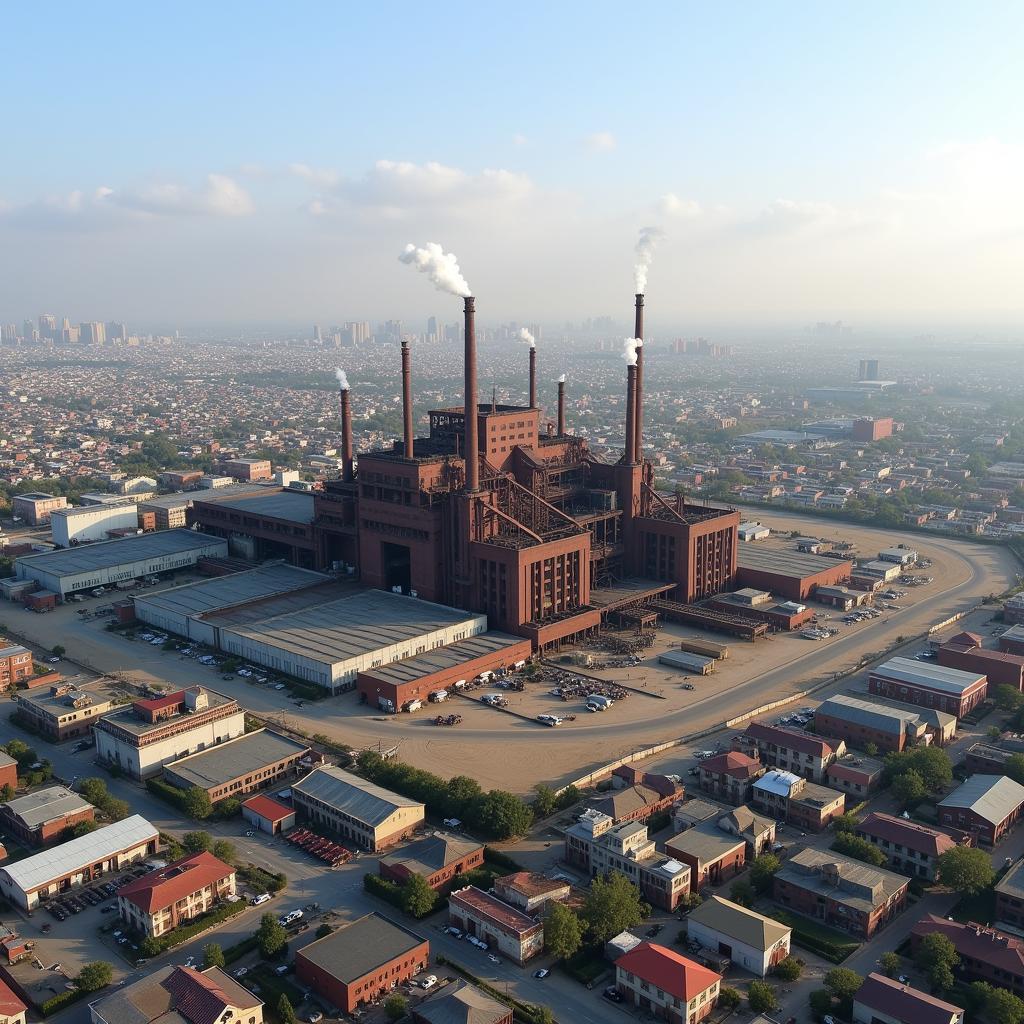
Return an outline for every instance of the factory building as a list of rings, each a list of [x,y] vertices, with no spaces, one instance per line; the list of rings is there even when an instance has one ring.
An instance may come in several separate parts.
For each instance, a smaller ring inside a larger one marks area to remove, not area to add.
[[[34,526],[40,526],[48,523],[52,512],[57,509],[67,508],[67,499],[63,496],[56,496],[40,492],[29,492],[13,496],[12,501],[12,516],[21,519],[29,525]]]
[[[130,500],[123,500],[115,504],[86,505],[74,508],[54,509],[50,515],[51,536],[54,543],[63,549],[76,544],[108,540],[110,531],[139,529],[139,517],[138,506]]]
[[[59,837],[64,830],[82,822],[94,820],[95,808],[81,797],[62,786],[51,786],[19,797],[0,805],[0,821],[5,829],[25,845],[42,846]]]
[[[202,557],[222,557],[227,555],[227,541],[186,530],[171,530],[20,557],[14,562],[17,579],[35,581],[42,587],[64,598],[71,593],[103,587],[193,566]]]
[[[870,743],[883,752],[900,752],[909,747],[921,745],[944,746],[955,738],[957,720],[955,715],[925,707],[915,706],[857,692],[836,694],[824,700],[816,709],[814,719],[815,730],[819,735],[841,739],[862,750]]]
[[[271,461],[264,459],[236,458],[224,461],[220,465],[220,470],[223,474],[242,481],[250,481],[269,480],[272,476],[272,470]]]
[[[214,490],[224,497],[261,493],[268,485],[260,484],[245,484],[237,483],[230,478],[218,478],[200,477],[201,487],[197,489],[164,495],[154,495],[139,501],[140,516],[150,512],[155,518],[155,528],[161,530],[183,528],[188,525],[188,514],[194,502],[209,497]],[[212,481],[226,479],[226,486]]]
[[[742,587],[754,588],[776,594],[789,601],[804,602],[815,595],[817,588],[837,586],[849,580],[852,570],[852,561],[834,559],[800,552],[747,544],[739,549],[737,580]]]
[[[928,665],[913,659],[895,657],[872,669],[869,676],[869,692],[905,703],[938,710],[962,718],[986,698],[988,684],[986,676],[975,672],[967,672],[938,665]]]
[[[990,686],[1008,685],[1019,691],[1024,691],[1024,656],[1003,651],[988,650],[982,647],[983,639],[976,633],[962,632],[938,647],[938,665],[972,673],[983,673],[987,678]]]

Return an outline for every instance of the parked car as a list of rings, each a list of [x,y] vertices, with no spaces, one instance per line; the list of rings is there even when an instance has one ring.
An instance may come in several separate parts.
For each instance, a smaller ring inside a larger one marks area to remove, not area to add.
[[[609,986],[604,989],[602,993],[603,997],[615,1003],[620,1003],[624,1000],[622,994],[613,986]],[[834,1024],[834,1021],[830,1022],[826,1020],[826,1024]]]
[[[534,978],[541,979],[545,979],[550,973],[550,969],[543,968],[534,972]]]
[[[269,893],[263,893],[254,897],[250,901],[251,906],[258,906],[270,901],[271,897]]]

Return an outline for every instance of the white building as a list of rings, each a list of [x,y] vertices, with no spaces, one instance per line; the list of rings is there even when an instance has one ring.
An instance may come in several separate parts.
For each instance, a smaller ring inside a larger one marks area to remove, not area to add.
[[[49,517],[53,542],[63,548],[71,547],[72,542],[78,543],[108,540],[108,531],[116,529],[136,529],[138,525],[138,507],[133,501],[114,504],[88,505],[79,507],[54,510]]]
[[[732,964],[761,977],[765,977],[769,971],[790,953],[792,929],[770,918],[721,897],[712,896],[689,913],[687,919],[687,934],[689,939],[718,954],[728,956]]]

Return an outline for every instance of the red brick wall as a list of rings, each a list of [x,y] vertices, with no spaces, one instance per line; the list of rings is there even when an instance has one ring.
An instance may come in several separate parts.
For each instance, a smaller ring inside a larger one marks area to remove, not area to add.
[[[869,728],[844,719],[822,714],[818,711],[815,715],[815,728],[818,735],[840,738],[853,746],[862,749],[867,742],[872,742],[883,752],[901,751],[905,745],[905,734],[898,735]]]
[[[0,766],[0,789],[5,785],[9,785],[13,791],[17,786],[17,763]]]

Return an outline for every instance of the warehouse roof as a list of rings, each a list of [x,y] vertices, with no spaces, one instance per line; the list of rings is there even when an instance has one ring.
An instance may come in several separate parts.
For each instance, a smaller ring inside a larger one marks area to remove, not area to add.
[[[135,502],[130,498],[126,497],[98,505],[88,505],[51,510],[51,517],[70,519],[86,514],[102,513],[111,508],[122,509],[128,507],[135,508]]]
[[[304,524],[312,523],[315,515],[313,494],[288,488],[274,490],[266,488],[269,493],[220,497],[216,492],[199,500],[207,504],[214,504],[244,513],[272,518],[283,519]]]
[[[81,573],[111,568],[118,565],[167,556],[219,544],[226,550],[228,542],[187,529],[173,529],[90,544],[16,558],[16,565],[62,576],[69,576]]]
[[[202,501],[212,499],[220,496],[227,497],[257,493],[262,489],[268,489],[268,485],[255,483],[239,483],[215,488],[204,488],[163,495],[156,495],[139,502],[140,506],[156,507],[170,509],[189,506],[196,501]],[[273,485],[275,490],[278,485]]]
[[[932,709],[923,709],[912,706],[886,703],[872,696],[855,693],[834,694],[819,705],[815,713],[886,732],[899,735],[911,728],[916,728],[922,723],[934,724],[941,728],[955,720],[955,716]]]
[[[1024,858],[1016,863],[994,886],[994,892],[1020,900],[1024,898]]]
[[[309,752],[309,746],[267,729],[262,729],[238,737],[200,752],[179,759],[165,766],[165,771],[188,786],[197,786],[204,789],[220,786],[286,759],[301,757]]]
[[[982,775],[973,775],[952,793],[941,800],[938,806],[943,807],[969,809],[993,825],[998,825],[1024,803],[1024,787],[1006,776]]]
[[[487,632],[473,637],[377,668],[367,670],[364,674],[373,678],[396,685],[415,681],[424,677],[469,664],[479,659],[492,656],[514,647],[530,643],[522,638],[498,632]]]
[[[379,825],[398,809],[404,807],[423,808],[423,804],[399,795],[342,769],[332,766],[326,766],[317,769],[292,785],[292,790],[320,801],[332,808],[343,811],[358,821],[371,826]]]
[[[76,794],[62,786],[53,786],[16,798],[3,805],[11,814],[19,818],[27,828],[32,829],[51,821],[90,809],[92,805]]]
[[[777,921],[719,896],[712,896],[688,913],[688,919],[759,950],[766,951],[791,933],[791,929]]]
[[[902,657],[895,657],[872,669],[871,674],[900,683],[920,686],[960,695],[986,678],[983,674],[968,672],[934,664],[925,664],[916,660]]]
[[[0,869],[16,886],[27,892],[73,872],[83,866],[106,860],[113,854],[158,839],[158,829],[140,815],[132,816],[14,863],[8,863]]]
[[[417,1004],[415,1011],[417,1019],[429,1024],[495,1024],[506,1019],[510,1012],[508,1006],[497,1001],[466,981],[460,979],[446,986],[436,994]]]
[[[271,822],[278,822],[294,814],[292,808],[272,798],[262,794],[258,794],[242,802],[243,811],[247,810]]]
[[[705,821],[665,841],[666,851],[669,855],[685,854],[694,857],[700,865],[713,863],[745,845],[744,837],[724,832],[716,821]]]
[[[483,846],[478,842],[462,839],[444,832],[437,832],[418,840],[381,859],[381,864],[413,874],[428,876],[481,850]]]
[[[737,564],[739,568],[773,573],[783,576],[798,578],[806,578],[828,571],[833,571],[845,565],[849,569],[853,564],[848,560],[840,560],[794,551],[761,546],[744,545],[737,550]]]
[[[909,879],[894,872],[870,866],[834,852],[805,848],[789,858],[775,876],[778,880],[835,900],[840,903],[867,912],[885,904],[891,897],[909,884]]]
[[[327,575],[284,564],[263,566],[250,570],[191,583],[136,597],[135,605],[169,613],[188,616],[219,609],[330,581]]]
[[[427,940],[376,912],[372,912],[318,940],[306,945],[295,954],[325,971],[330,976],[345,984],[353,982],[426,943]]]

